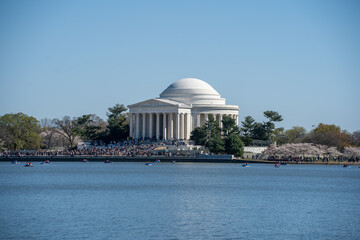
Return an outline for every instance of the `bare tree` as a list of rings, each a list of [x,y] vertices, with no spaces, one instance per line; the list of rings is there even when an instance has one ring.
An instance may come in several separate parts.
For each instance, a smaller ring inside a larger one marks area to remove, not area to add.
[[[64,142],[66,141],[63,135],[59,133],[56,125],[55,122],[56,119],[52,119],[44,118],[45,119],[41,119],[40,123],[42,127],[42,130],[41,135],[43,139],[44,144],[47,149],[51,149],[55,147],[65,147]]]
[[[68,116],[65,116],[61,119],[54,119],[54,123],[56,128],[56,132],[61,135],[68,141],[70,148],[73,148],[75,145],[76,134],[75,134],[74,130],[76,126],[74,119],[72,119]]]

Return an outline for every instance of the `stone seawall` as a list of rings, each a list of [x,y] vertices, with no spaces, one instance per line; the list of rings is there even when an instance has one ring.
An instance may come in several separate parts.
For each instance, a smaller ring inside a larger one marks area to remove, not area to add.
[[[159,160],[162,162],[171,162],[174,160],[177,162],[209,163],[243,163],[247,162],[250,164],[254,163],[273,164],[278,163],[278,161],[274,161],[257,159],[242,159],[236,158],[232,159],[214,158],[190,157],[166,157],[162,156],[142,157],[111,156],[52,156],[54,157],[46,156],[28,156],[26,157],[0,157],[0,162],[10,162],[14,161],[27,162],[41,162],[46,160],[50,160],[52,162],[82,162],[84,158],[91,162],[103,162],[106,160],[110,160],[113,162],[145,162],[149,161],[153,162]],[[360,162],[325,162],[320,161],[316,162],[301,162],[301,164],[318,165],[342,165],[346,163],[353,165],[360,165]],[[287,164],[297,164],[297,162],[290,162]]]
[[[158,156],[150,157],[136,157],[114,156],[52,156],[54,157],[48,156],[27,156],[25,157],[0,157],[0,162],[9,162],[13,161],[28,162],[41,162],[46,160],[50,160],[52,162],[82,162],[84,158],[91,162],[103,162],[106,160],[110,160],[113,162],[145,162],[149,161],[153,162],[159,160],[162,162],[171,162],[174,160],[177,162],[193,162],[216,163],[231,163],[240,162],[239,160],[227,159],[214,159],[191,157],[162,157]]]

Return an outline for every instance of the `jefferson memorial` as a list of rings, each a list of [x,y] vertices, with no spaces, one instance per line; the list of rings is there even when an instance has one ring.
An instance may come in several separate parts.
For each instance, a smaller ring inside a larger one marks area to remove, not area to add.
[[[137,139],[141,138],[144,139],[168,140],[173,139],[189,139],[191,131],[195,128],[204,125],[210,114],[217,120],[222,128],[222,119],[224,115],[231,116],[238,124],[238,115],[239,107],[235,105],[226,105],[225,101],[216,90],[207,83],[199,79],[191,78],[184,78],[173,83],[161,93],[159,98],[150,99],[137,103],[128,106],[129,110],[130,130],[130,137]]]

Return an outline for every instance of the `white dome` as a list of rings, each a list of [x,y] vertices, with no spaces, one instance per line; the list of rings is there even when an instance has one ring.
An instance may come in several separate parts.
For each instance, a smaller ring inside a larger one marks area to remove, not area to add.
[[[193,78],[185,78],[177,81],[173,83],[160,94],[160,98],[169,99],[191,104],[224,104],[226,99],[222,99],[217,91],[207,83],[199,79]]]

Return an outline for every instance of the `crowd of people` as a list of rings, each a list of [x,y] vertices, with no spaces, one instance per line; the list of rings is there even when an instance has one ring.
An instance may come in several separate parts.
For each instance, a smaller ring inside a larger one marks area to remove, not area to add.
[[[360,157],[356,157],[352,156],[351,157],[343,156],[338,156],[318,157],[312,156],[314,157],[302,156],[268,156],[268,160],[276,161],[289,162],[298,162],[296,163],[305,162],[318,162],[320,161],[324,163],[333,162],[340,162],[338,163],[347,162],[358,162],[360,161]]]
[[[23,157],[30,156],[94,156],[117,156],[140,157],[147,157],[155,155],[156,156],[160,155],[170,156],[174,154],[166,150],[168,146],[175,146],[184,145],[184,142],[173,140],[162,142],[140,142],[130,141],[119,143],[114,143],[107,145],[96,145],[84,146],[80,148],[76,149],[52,150],[30,150],[10,151],[6,151],[0,154],[0,156],[6,157],[17,156]],[[184,156],[185,154],[181,152],[177,152],[176,155]]]

